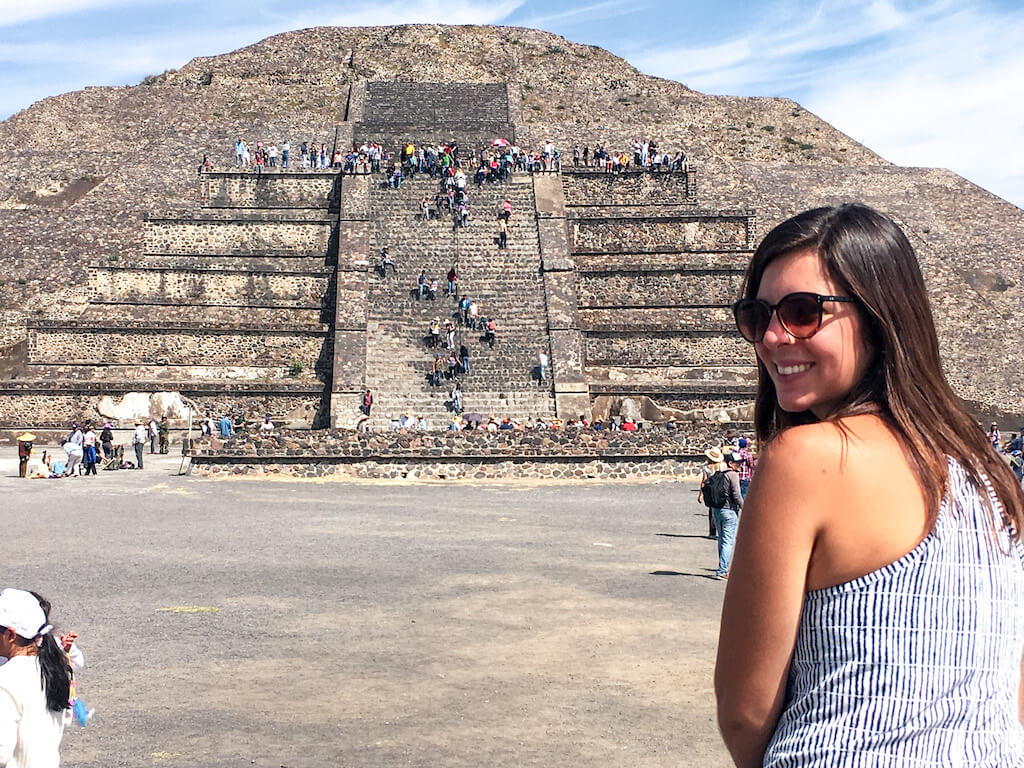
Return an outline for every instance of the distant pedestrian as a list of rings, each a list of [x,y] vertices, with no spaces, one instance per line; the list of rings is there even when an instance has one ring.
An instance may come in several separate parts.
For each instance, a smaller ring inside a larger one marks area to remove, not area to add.
[[[136,458],[136,469],[143,470],[143,453],[145,444],[147,441],[147,433],[146,428],[141,421],[136,420],[132,443]]]
[[[17,438],[18,442],[19,470],[19,477],[23,478],[27,477],[27,469],[33,449],[33,443],[35,439],[35,435],[31,433],[27,432]]]
[[[169,425],[167,416],[165,414],[161,419],[158,427],[160,454],[169,454]]]
[[[158,434],[158,426],[156,420],[152,418],[148,421],[147,436],[149,441],[150,451],[151,455],[156,453],[156,449]]]
[[[371,410],[373,403],[373,397],[370,389],[366,389],[363,394],[362,401],[360,409],[364,416],[369,417],[371,414]]]

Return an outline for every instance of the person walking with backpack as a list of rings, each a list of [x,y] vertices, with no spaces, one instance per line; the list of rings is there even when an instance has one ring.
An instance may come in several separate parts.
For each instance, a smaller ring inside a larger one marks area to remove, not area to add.
[[[703,493],[708,480],[717,470],[724,469],[724,458],[720,449],[712,448],[704,452],[707,462],[701,469],[701,476],[697,499],[698,503],[702,503],[707,507],[708,531],[707,537],[711,539],[717,539],[717,533],[712,506]]]
[[[716,579],[723,580],[727,578],[735,543],[742,501],[738,470],[742,460],[739,455],[731,452],[724,455],[720,449],[714,448],[704,453],[710,460],[716,463],[716,468],[703,485],[702,494],[705,504],[711,507],[717,533],[719,562],[715,575]]]

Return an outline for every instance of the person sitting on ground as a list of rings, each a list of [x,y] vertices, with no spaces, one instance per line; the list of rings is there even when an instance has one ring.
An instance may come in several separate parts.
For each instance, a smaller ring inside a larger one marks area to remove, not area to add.
[[[259,432],[265,434],[271,433],[274,430],[275,426],[271,420],[270,415],[266,415],[264,419],[259,428]]]
[[[499,430],[511,430],[514,428],[509,417],[504,417],[498,427]]]
[[[632,418],[626,418],[623,423],[621,427],[622,431],[637,431],[637,426]]]
[[[411,412],[404,412],[399,421],[399,429],[405,430],[411,428],[415,428],[415,422],[412,417]]]
[[[416,429],[419,431],[429,431],[429,424],[425,417],[421,414],[417,415]]]
[[[592,429],[595,431],[602,431],[606,429],[602,420],[598,418],[592,422]]]

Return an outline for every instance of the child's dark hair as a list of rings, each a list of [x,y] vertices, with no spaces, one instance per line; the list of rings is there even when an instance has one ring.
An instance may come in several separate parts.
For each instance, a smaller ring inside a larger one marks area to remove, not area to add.
[[[49,711],[60,712],[70,707],[70,693],[72,678],[72,671],[66,654],[51,631],[42,636],[37,655],[40,662],[41,680]],[[38,601],[48,623],[51,606],[47,600],[35,592],[30,592]],[[29,645],[36,640],[25,640],[18,636],[16,642],[20,645]]]

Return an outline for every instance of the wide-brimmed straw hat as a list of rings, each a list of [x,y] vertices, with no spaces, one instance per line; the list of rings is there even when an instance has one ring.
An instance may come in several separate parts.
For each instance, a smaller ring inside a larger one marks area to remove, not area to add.
[[[17,441],[22,442],[35,442],[36,436],[30,432],[26,432],[17,438]]]
[[[718,464],[724,462],[724,457],[720,448],[710,448],[704,452],[705,457],[712,463]]]

